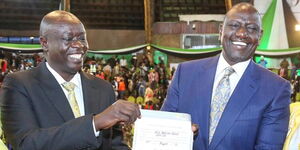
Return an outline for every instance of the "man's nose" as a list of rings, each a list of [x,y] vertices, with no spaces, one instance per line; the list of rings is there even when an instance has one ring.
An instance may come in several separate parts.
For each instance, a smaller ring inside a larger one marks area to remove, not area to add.
[[[83,42],[79,40],[76,40],[72,42],[72,47],[77,48],[82,48],[86,47],[86,46],[85,42]]]
[[[236,35],[236,36],[242,39],[246,38],[248,35],[248,33],[245,27],[241,27],[237,30]]]

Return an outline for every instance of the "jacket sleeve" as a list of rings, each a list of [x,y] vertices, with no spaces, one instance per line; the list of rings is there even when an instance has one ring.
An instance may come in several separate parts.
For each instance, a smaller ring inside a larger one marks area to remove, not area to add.
[[[287,82],[280,82],[283,83],[279,85],[278,91],[274,91],[274,95],[275,95],[273,100],[267,107],[263,115],[263,118],[260,124],[259,133],[256,142],[255,150],[282,150],[283,145],[285,140],[288,128],[290,111],[289,112],[290,96],[290,84]]]
[[[178,103],[180,94],[179,86],[180,76],[181,69],[181,65],[180,63],[177,69],[169,87],[168,90],[167,94],[166,99],[163,104],[161,110],[163,111],[167,111],[176,112],[178,107]]]

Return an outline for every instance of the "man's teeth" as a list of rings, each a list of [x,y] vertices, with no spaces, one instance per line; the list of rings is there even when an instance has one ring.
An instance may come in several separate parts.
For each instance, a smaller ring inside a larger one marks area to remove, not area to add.
[[[232,42],[233,44],[238,45],[246,46],[247,44],[243,42]]]
[[[76,59],[80,59],[82,55],[83,54],[73,54],[71,55],[70,56],[70,57]]]

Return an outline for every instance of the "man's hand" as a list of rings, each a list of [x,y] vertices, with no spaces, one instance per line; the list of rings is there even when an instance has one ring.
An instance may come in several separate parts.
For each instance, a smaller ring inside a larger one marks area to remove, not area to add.
[[[192,130],[194,134],[194,136],[197,136],[199,132],[199,126],[196,124],[192,124]]]
[[[96,129],[98,131],[102,129],[106,129],[111,127],[118,123],[122,123],[129,124],[134,123],[136,119],[141,117],[141,114],[138,105],[127,101],[122,100],[118,100],[113,104],[102,112],[94,116],[94,120]]]

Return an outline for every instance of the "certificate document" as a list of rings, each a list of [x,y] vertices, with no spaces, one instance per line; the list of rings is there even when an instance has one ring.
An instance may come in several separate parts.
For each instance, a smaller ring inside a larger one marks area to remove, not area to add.
[[[134,126],[133,150],[192,150],[193,140],[193,133],[191,127],[191,115],[184,113],[178,113],[161,111],[145,110],[141,110],[141,119],[137,119]]]

